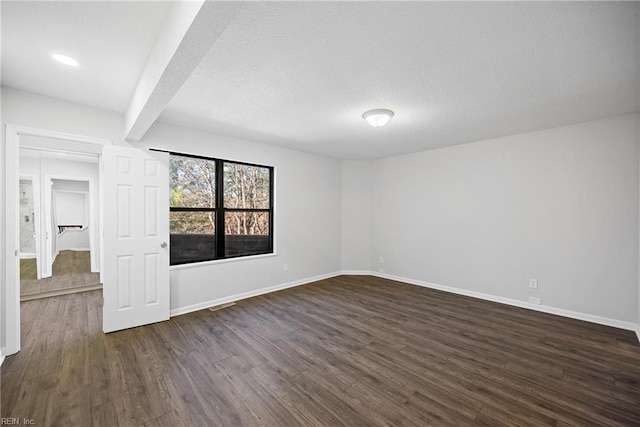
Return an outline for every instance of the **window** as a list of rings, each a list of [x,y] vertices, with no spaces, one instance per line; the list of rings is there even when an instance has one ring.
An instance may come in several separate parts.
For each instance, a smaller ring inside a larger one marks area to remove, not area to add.
[[[273,168],[271,167],[171,153],[170,158],[170,239],[171,244],[170,261],[172,265],[269,253],[273,253]]]

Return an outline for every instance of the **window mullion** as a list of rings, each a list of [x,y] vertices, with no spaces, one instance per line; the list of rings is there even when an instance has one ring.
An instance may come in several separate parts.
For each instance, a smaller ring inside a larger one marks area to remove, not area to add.
[[[225,233],[224,196],[224,176],[223,161],[219,160],[215,160],[216,184],[216,228],[215,232],[216,240],[216,248],[217,258],[223,258],[226,256],[225,251]]]

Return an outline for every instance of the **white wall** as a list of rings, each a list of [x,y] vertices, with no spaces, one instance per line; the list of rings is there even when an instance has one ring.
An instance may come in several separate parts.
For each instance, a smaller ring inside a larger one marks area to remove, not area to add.
[[[3,123],[79,135],[112,140],[113,144],[120,145],[129,145],[123,138],[124,118],[123,114],[108,111],[18,90],[7,87],[2,87]]]
[[[637,318],[638,254],[638,144],[636,134],[636,114],[379,160],[374,164],[373,257],[384,255],[387,274],[527,302],[529,277],[539,279],[539,289],[531,294],[541,298],[544,305],[626,322],[635,322]]]
[[[637,320],[637,324],[636,333],[639,340],[640,340],[640,273],[639,275],[638,287],[637,294],[638,305]],[[640,148],[640,113],[639,111],[637,121],[637,135],[638,145]],[[640,67],[638,70],[638,100],[640,106]],[[640,59],[640,32],[638,38],[638,56]],[[638,14],[638,19],[640,24],[640,8]],[[640,258],[639,260],[638,266],[640,271]],[[640,241],[640,234],[639,236],[639,243]],[[639,223],[640,221],[640,215],[639,217]],[[639,233],[640,231],[640,225],[639,227]],[[640,155],[639,160],[640,162]]]
[[[54,179],[53,182],[53,191],[74,192],[87,193],[90,191],[89,182],[87,181],[66,180]],[[98,165],[99,164],[95,163],[95,170],[98,170]],[[83,161],[79,163],[84,163]]]
[[[210,263],[206,265],[177,266],[171,267],[171,308],[173,312],[188,310],[209,301],[218,301],[231,296],[255,292],[261,289],[278,286],[283,284],[303,282],[311,278],[333,274],[340,270],[341,174],[341,165],[339,161],[272,146],[219,136],[161,123],[156,123],[141,142],[143,146],[185,153],[274,166],[275,170],[275,245],[277,256]],[[288,264],[289,272],[283,272],[283,264]]]
[[[372,270],[371,238],[372,216],[372,210],[377,206],[372,199],[372,182],[371,161],[342,161],[342,208],[341,227],[342,233],[341,237],[342,245],[341,270],[345,272],[367,272]]]
[[[89,236],[90,228],[85,228],[80,230],[71,229],[63,231],[62,234],[58,235],[56,241],[56,249],[58,253],[65,250],[82,251],[88,251],[90,248]]]
[[[639,242],[639,258],[638,263],[639,273],[637,295],[637,321],[636,334],[640,342],[640,211],[638,216],[639,226],[639,234],[638,238]],[[636,128],[637,143],[640,152],[640,112],[637,117]],[[639,90],[638,94],[640,99],[640,69],[639,72]],[[638,159],[639,163],[639,171],[640,169],[640,154]],[[640,48],[640,38],[639,40],[639,50]],[[639,54],[640,56],[640,49]]]
[[[77,225],[84,226],[88,225],[88,212],[86,212],[85,201],[85,195],[81,193],[62,191],[56,190],[54,185],[53,197],[54,201],[53,204],[55,207],[55,218],[58,225]]]

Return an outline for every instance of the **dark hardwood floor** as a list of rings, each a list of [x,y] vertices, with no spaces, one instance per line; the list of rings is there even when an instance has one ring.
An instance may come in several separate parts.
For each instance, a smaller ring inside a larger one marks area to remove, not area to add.
[[[6,359],[2,367],[2,417],[32,418],[38,426],[214,426],[261,425],[265,426],[502,425],[640,425],[640,346],[632,332],[611,328],[370,277],[344,276],[238,302],[236,306],[215,312],[205,310],[173,318],[169,321],[105,335],[101,331],[101,292],[89,292],[22,303],[23,351]]]

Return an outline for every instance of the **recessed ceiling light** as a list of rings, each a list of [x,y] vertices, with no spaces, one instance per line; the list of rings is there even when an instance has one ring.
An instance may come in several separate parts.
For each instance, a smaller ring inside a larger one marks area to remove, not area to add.
[[[394,115],[393,111],[386,109],[375,109],[364,112],[362,116],[372,127],[381,127],[387,124]]]
[[[54,59],[59,62],[66,65],[75,67],[79,65],[78,61],[68,56],[60,54],[52,54],[53,59]]]

